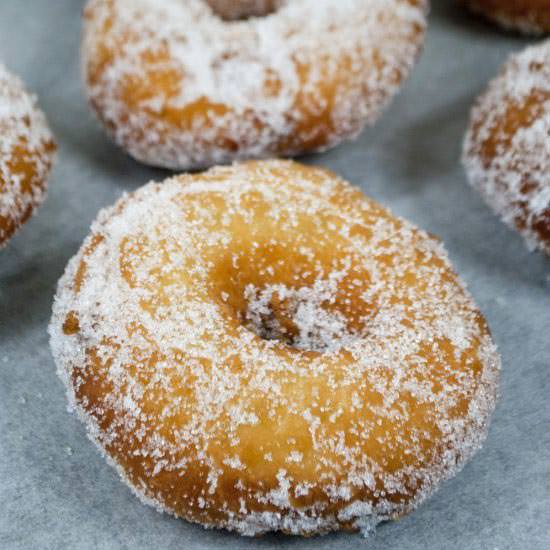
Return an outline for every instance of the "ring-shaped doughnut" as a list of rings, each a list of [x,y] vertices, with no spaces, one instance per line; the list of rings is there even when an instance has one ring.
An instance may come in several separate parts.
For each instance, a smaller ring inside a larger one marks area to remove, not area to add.
[[[137,159],[148,164],[176,169],[198,168],[244,158],[286,156],[327,149],[346,139],[356,136],[367,123],[373,123],[410,70],[419,53],[426,27],[426,0],[285,0],[259,3],[276,11],[263,17],[227,21],[213,12],[231,4],[217,0],[151,0],[90,0],[86,9],[83,48],[83,65],[89,102],[116,142]],[[235,17],[243,14],[237,2],[226,16]],[[257,2],[246,0],[245,7],[252,11]]]
[[[143,501],[204,526],[223,527],[248,535],[279,530],[295,534],[312,534],[341,529],[368,529],[380,521],[408,513],[462,466],[484,441],[497,387],[499,360],[485,321],[454,272],[440,242],[363,196],[360,191],[326,171],[280,160],[231,166],[147,185],[100,214],[78,255],[71,261],[59,285],[50,329],[52,348],[71,403],[86,423],[89,434]]]

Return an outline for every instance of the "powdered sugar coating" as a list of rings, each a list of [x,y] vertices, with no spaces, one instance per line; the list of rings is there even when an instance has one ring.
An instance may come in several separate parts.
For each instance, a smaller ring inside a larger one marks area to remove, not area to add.
[[[455,474],[481,445],[495,401],[500,361],[482,316],[453,271],[439,241],[399,219],[329,172],[284,161],[270,161],[214,169],[204,174],[180,176],[159,184],[151,183],[101,213],[77,256],[71,260],[57,290],[50,330],[52,349],[72,407],[78,411],[93,439],[139,497],[155,507],[209,527],[224,527],[248,536],[279,530],[295,534],[315,534],[340,529],[370,530],[377,522],[410,512],[445,479]]]
[[[366,124],[374,122],[411,68],[419,52],[426,26],[426,0],[281,0],[275,13],[242,21],[224,21],[214,13],[206,0],[92,0],[87,4],[83,46],[83,66],[89,99],[95,111],[118,143],[137,159],[148,164],[177,169],[203,167],[244,158],[296,155],[308,151],[324,150],[358,134]],[[234,17],[242,12],[230,10]]]
[[[490,83],[488,89],[477,101],[472,111],[469,129],[465,138],[463,160],[471,184],[480,191],[489,205],[509,226],[517,229],[524,237],[530,249],[538,248],[550,255],[550,39],[512,56],[504,66],[498,77]]]
[[[550,32],[550,0],[465,0],[466,3],[473,12],[480,14],[495,22],[504,28],[519,31],[526,34],[540,34]]]
[[[28,93],[20,79],[8,72],[4,66],[0,63],[0,248],[6,245],[7,241],[43,201],[46,193],[46,179],[51,167],[55,145],[44,115],[36,106],[36,98]]]

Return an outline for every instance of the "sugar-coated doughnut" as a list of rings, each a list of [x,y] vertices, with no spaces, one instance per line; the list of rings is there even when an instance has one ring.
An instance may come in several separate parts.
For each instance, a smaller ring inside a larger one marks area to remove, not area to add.
[[[440,241],[398,218],[328,171],[279,160],[217,168],[203,174],[178,176],[161,184],[151,183],[102,212],[59,283],[50,330],[53,353],[72,405],[87,425],[88,433],[138,496],[158,509],[209,527],[224,527],[249,536],[277,530],[295,534],[313,534],[342,529],[369,529],[379,521],[408,513],[464,465],[485,439],[498,383],[499,358],[483,317],[454,272]]]
[[[244,158],[297,155],[304,152],[324,150],[358,134],[367,123],[373,123],[408,73],[418,55],[425,34],[427,0],[233,0],[90,0],[85,11],[83,67],[90,104],[115,140],[135,158],[147,164],[176,169],[203,167]],[[264,16],[241,19],[248,13],[259,15],[268,12]]]
[[[550,33],[550,0],[464,0],[469,7],[473,11],[482,15],[506,28],[518,30],[525,33],[531,34]]]
[[[538,248],[550,255],[550,39],[531,47],[518,54],[511,56],[496,79],[491,82],[487,90],[477,101],[472,111],[469,128],[465,138],[463,159],[470,182],[479,191],[490,206],[509,226],[517,229],[524,237],[530,249]]]
[[[38,109],[35,98],[27,92],[21,80],[9,72],[0,63],[0,248],[4,247],[9,239],[21,225],[25,223],[44,199],[47,186],[47,177],[51,167],[56,146],[43,113]]]

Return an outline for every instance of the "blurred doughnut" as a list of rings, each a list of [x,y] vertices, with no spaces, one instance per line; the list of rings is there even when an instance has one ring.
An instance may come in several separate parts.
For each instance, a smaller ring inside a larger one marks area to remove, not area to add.
[[[527,34],[537,34],[550,32],[550,0],[464,0],[471,10],[484,16],[499,24],[505,28],[518,30]]]
[[[43,113],[38,109],[35,98],[26,91],[20,79],[8,72],[4,66],[0,64],[0,248],[4,247],[9,239],[21,225],[25,223],[45,198],[48,177],[56,147]]]
[[[487,90],[477,101],[472,111],[469,129],[465,138],[463,160],[471,185],[480,191],[485,200],[504,221],[523,235],[530,249],[538,248],[550,255],[550,39],[511,57],[495,80],[491,82]]]
[[[415,62],[425,35],[427,0],[283,0],[234,2],[217,0],[89,0],[85,14],[83,64],[90,104],[115,140],[135,158],[147,164],[176,169],[204,167],[243,158],[298,155],[306,152],[324,150],[357,135],[367,123],[374,123]],[[242,19],[248,13],[264,16]]]

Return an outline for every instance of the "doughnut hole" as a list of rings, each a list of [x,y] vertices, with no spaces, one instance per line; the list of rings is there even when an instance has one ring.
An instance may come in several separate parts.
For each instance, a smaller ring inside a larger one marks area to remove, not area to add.
[[[341,256],[317,245],[297,247],[289,241],[272,240],[261,243],[240,243],[238,247],[219,260],[214,271],[212,288],[213,298],[218,301],[236,325],[243,326],[261,339],[278,341],[287,348],[318,353],[337,351],[368,333],[368,326],[377,311],[376,304],[367,299],[370,277],[353,255]]]
[[[225,21],[231,21],[242,20],[254,17],[264,17],[274,13],[283,5],[283,0],[205,0],[215,14]]]

